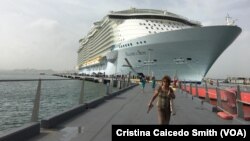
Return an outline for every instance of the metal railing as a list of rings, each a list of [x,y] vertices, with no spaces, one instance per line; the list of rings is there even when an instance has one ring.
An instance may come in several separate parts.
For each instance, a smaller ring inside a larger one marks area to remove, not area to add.
[[[238,117],[244,119],[249,119],[250,117],[250,91],[244,91],[246,90],[250,90],[245,88],[241,88],[240,85],[231,86],[231,87],[220,86],[219,82],[217,81],[216,85],[209,85],[206,81],[203,85],[199,85],[196,83],[189,83],[187,82],[183,83],[179,82],[179,87],[180,89],[188,94],[190,94],[194,97],[198,97],[202,99],[205,102],[207,102],[214,105],[220,110],[225,112],[233,116],[234,117]]]
[[[6,86],[13,89],[11,85],[12,82],[19,83],[25,83],[27,82],[33,84],[28,86],[34,87],[29,91],[30,95],[23,97],[29,99],[25,101],[29,101],[29,107],[24,109],[31,109],[30,114],[24,116],[30,115],[30,122],[36,122],[47,116],[51,116],[51,114],[55,114],[74,106],[75,105],[79,105],[96,98],[105,96],[110,94],[119,90],[130,86],[130,78],[125,78],[115,79],[113,78],[108,81],[104,83],[85,82],[87,80],[57,79],[36,79],[14,80],[0,80],[0,89],[4,87],[4,82]],[[43,112],[43,116],[41,116],[41,107]],[[75,82],[71,85],[69,81]],[[22,120],[28,122],[28,119]],[[16,124],[12,123],[8,122],[8,124]],[[61,91],[65,94],[60,94]],[[59,101],[63,99],[66,101]],[[33,88],[37,85],[36,89]],[[33,82],[39,82],[36,84]],[[71,88],[74,91],[70,91]],[[13,126],[14,128],[19,126]],[[67,83],[62,83],[62,81],[65,82]],[[36,90],[36,92],[31,91]],[[71,96],[71,101],[69,100]],[[23,112],[19,110],[18,112]],[[10,112],[15,112],[14,110]],[[47,100],[47,102],[44,101]],[[7,117],[10,118],[12,117]],[[23,117],[18,117],[21,118]],[[7,130],[9,129],[4,129]]]

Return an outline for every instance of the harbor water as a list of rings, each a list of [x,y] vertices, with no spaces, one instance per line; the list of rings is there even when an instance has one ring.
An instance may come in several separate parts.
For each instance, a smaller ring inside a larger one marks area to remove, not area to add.
[[[19,127],[26,123],[30,122],[32,113],[33,105],[38,85],[38,81],[4,81],[2,82],[0,81],[0,129],[0,134],[6,131],[14,128]],[[0,80],[12,80],[19,79],[17,80],[30,79],[59,79],[51,81],[47,80],[42,80],[41,85],[40,109],[39,112],[39,120],[56,114],[66,110],[76,105],[78,105],[79,101],[80,94],[82,82],[81,80],[59,80],[63,78],[48,75],[30,74],[0,74]],[[84,102],[104,95],[105,93],[105,85],[101,83],[96,83],[85,81],[84,84]],[[115,91],[115,89],[112,90]]]

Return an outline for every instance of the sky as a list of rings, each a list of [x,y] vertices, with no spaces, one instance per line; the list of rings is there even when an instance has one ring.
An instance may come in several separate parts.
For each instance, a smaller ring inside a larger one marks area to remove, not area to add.
[[[205,26],[226,24],[225,19],[227,14],[236,20],[236,25],[242,28],[242,32],[239,36],[223,53],[217,60],[209,71],[206,77],[215,78],[224,78],[229,76],[242,77],[250,77],[250,66],[248,62],[250,59],[250,49],[249,45],[250,35],[250,0],[211,0],[207,1],[199,0],[114,0],[37,0],[0,0],[0,70],[23,69],[51,69],[58,71],[74,70],[77,62],[77,51],[79,47],[79,40],[87,34],[94,22],[101,20],[107,14],[111,11],[118,11],[128,9],[132,7],[140,8],[166,10],[173,13],[178,14],[192,20],[200,21]]]

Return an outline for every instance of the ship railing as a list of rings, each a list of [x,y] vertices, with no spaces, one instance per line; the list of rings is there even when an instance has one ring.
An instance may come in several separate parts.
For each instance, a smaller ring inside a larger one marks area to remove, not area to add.
[[[204,84],[190,83],[186,81],[184,82],[179,82],[179,87],[182,91],[180,92],[186,92],[184,93],[189,94],[193,97],[191,98],[196,97],[201,99],[202,103],[206,102],[214,106],[215,106],[214,111],[219,112],[224,112],[229,115],[235,118],[237,117],[245,120],[249,120],[250,118],[250,93],[249,88],[246,88],[246,86],[235,85],[230,87],[220,86],[219,82],[217,81],[216,85],[212,85],[209,83],[205,82]]]
[[[13,114],[13,116],[8,117],[8,122],[6,119],[6,125],[2,122],[0,134],[6,132],[11,129],[22,126],[22,125],[34,122],[41,122],[41,127],[47,128],[45,124],[43,127],[43,120],[54,116],[64,112],[75,107],[82,105],[87,109],[92,105],[91,102],[98,103],[99,101],[97,100],[103,99],[117,93],[117,95],[120,91],[125,90],[133,85],[130,81],[130,77],[121,79],[113,78],[107,79],[101,83],[90,82],[84,79],[36,79],[14,80],[0,80],[0,93],[4,94],[0,98],[5,100],[0,101],[1,105],[8,105],[10,108],[5,110],[7,111],[11,109],[15,109],[8,112]],[[5,121],[3,118],[7,116],[2,113],[0,114],[4,117],[0,120]],[[9,127],[10,124],[13,127]],[[3,106],[1,108],[3,111]],[[26,100],[26,104],[24,103]],[[13,101],[10,103],[8,102]],[[14,118],[11,120],[9,119]]]

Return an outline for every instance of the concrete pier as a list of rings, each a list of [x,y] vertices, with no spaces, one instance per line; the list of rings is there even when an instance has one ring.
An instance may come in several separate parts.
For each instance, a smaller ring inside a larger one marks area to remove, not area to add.
[[[61,124],[54,128],[50,129],[41,129],[40,135],[30,139],[29,141],[87,141],[111,141],[111,127],[116,124],[135,125],[141,124],[146,125],[153,125],[158,124],[156,106],[147,114],[147,106],[150,99],[152,97],[153,91],[149,84],[147,82],[146,86],[145,93],[142,93],[140,87],[135,87],[111,98],[106,100],[101,104],[95,107],[91,108],[75,117]],[[216,113],[212,112],[213,107],[207,103],[203,103],[199,99],[187,94],[183,93],[176,91],[175,107],[176,111],[176,115],[171,117],[170,124],[175,125],[182,125],[197,124],[212,125],[216,124],[220,125],[245,124],[250,124],[250,122],[243,121],[238,119],[228,120],[224,120],[217,116]]]

